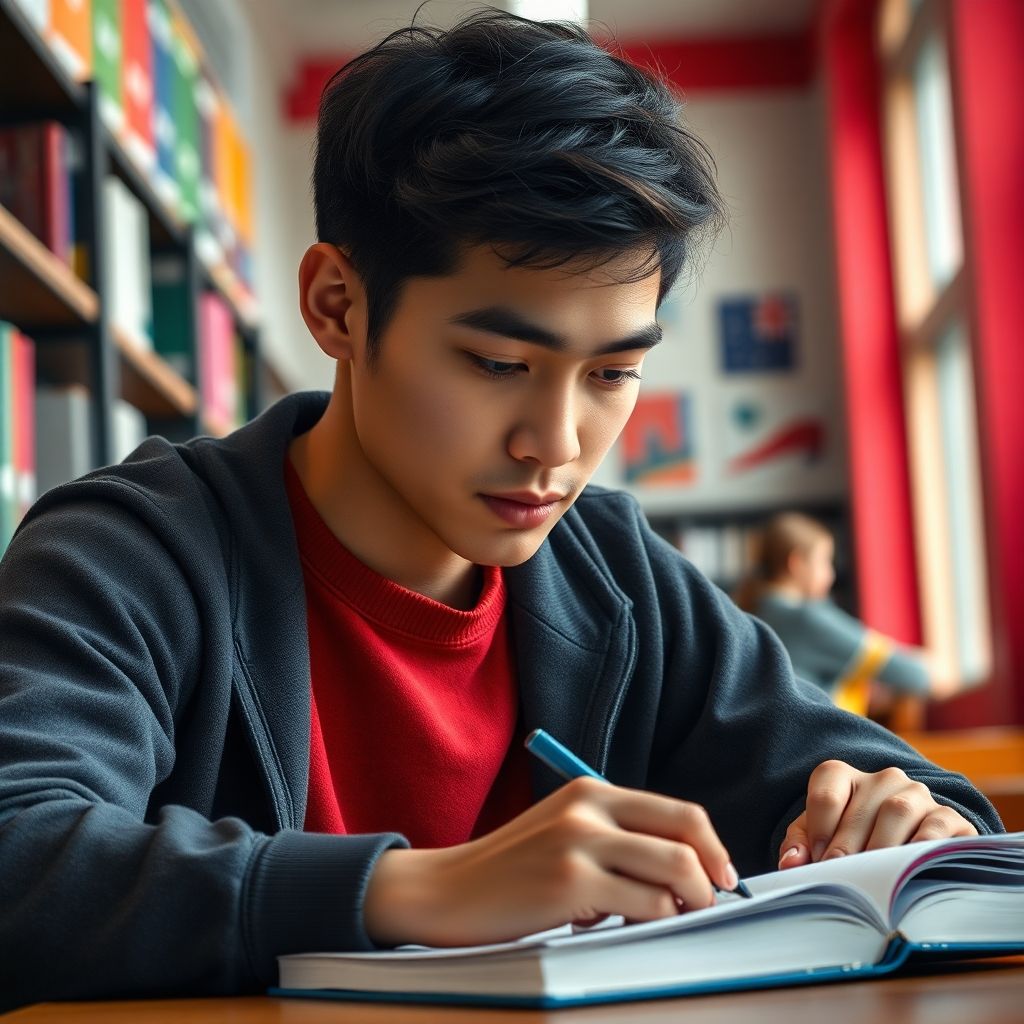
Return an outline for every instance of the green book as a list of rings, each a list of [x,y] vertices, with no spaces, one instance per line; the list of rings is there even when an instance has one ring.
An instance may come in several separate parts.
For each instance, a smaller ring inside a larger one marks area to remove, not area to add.
[[[124,119],[122,88],[123,43],[120,0],[92,0],[93,61],[93,75],[98,87],[100,114],[106,124],[116,132],[120,131]]]
[[[195,327],[195,314],[186,278],[176,260],[162,260],[156,258],[152,267],[153,334],[154,350],[185,379],[195,382],[194,364],[196,347],[194,335]]]
[[[191,224],[198,218],[200,206],[200,182],[201,172],[200,149],[200,124],[196,101],[196,90],[199,77],[199,67],[197,55],[176,21],[172,19],[171,51],[173,60],[173,83],[171,108],[176,130],[175,147],[175,164],[181,216]]]
[[[17,493],[14,460],[14,391],[13,340],[14,328],[8,323],[0,321],[0,554],[4,550],[12,537],[17,524]]]

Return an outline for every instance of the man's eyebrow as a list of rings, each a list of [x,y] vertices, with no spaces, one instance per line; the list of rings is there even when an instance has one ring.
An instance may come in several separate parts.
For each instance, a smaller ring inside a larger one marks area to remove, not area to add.
[[[567,350],[571,347],[564,337],[543,327],[532,323],[510,308],[499,306],[491,306],[461,313],[449,318],[448,322],[561,351]],[[662,327],[655,322],[646,325],[627,337],[599,345],[591,352],[594,356],[638,349],[648,349],[658,344],[662,339]]]

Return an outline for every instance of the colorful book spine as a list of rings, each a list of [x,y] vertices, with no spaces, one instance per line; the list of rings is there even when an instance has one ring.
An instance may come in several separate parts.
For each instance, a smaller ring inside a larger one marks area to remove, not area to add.
[[[33,403],[35,382],[34,345],[11,324],[0,321],[0,551],[6,548],[19,522],[35,499],[35,417]]]
[[[199,146],[200,168],[199,195],[199,215],[196,225],[196,246],[201,259],[209,266],[221,264],[224,259],[224,252],[221,242],[220,224],[222,213],[217,183],[219,170],[218,123],[221,112],[221,102],[213,82],[201,68],[196,82],[195,103],[199,120]]]
[[[14,395],[13,336],[16,330],[10,323],[0,322],[0,553],[6,548],[17,524],[17,491],[14,455]]]
[[[180,199],[179,213],[187,222],[193,223],[199,218],[201,169],[200,148],[200,123],[196,100],[199,71],[199,50],[188,25],[176,11],[171,11],[171,50],[174,67],[172,98],[172,112],[175,125],[175,173]]]
[[[171,15],[166,0],[149,0],[147,7],[151,42],[154,91],[153,114],[153,133],[155,148],[155,164],[153,170],[154,186],[161,199],[173,210],[177,211],[180,202],[176,165],[176,148],[177,140],[174,109],[175,72]]]
[[[15,493],[14,498],[15,514],[18,521],[26,514],[36,497],[36,465],[34,395],[36,383],[35,364],[35,350],[33,342],[16,329],[12,334],[12,376],[14,387],[12,405],[14,420],[13,456]]]
[[[71,209],[72,175],[71,166],[71,138],[63,127],[55,122],[43,122],[0,129],[0,203],[63,261],[70,265],[72,261],[73,235]]]
[[[47,39],[55,55],[71,76],[77,80],[84,81],[91,77],[93,64],[92,55],[92,19],[91,0],[51,0],[50,6]]]
[[[228,429],[236,424],[238,410],[236,375],[234,363],[235,351],[234,324],[230,308],[220,295],[206,291],[200,298],[199,320],[200,348],[200,394],[204,418],[219,429]]]
[[[148,175],[152,175],[156,160],[153,132],[154,94],[151,41],[145,0],[124,0],[121,7],[122,45],[121,83],[124,114],[123,143],[126,151],[136,164]]]
[[[155,258],[152,267],[153,293],[154,348],[168,364],[187,380],[195,381],[195,314],[191,293],[180,261],[174,258],[166,259]]]
[[[123,43],[121,14],[122,0],[92,0],[93,71],[99,94],[99,106],[100,114],[107,126],[119,138],[124,124],[124,110],[122,88]]]

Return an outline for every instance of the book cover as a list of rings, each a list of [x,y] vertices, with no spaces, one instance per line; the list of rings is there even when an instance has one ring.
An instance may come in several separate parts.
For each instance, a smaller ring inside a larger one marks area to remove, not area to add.
[[[41,494],[54,487],[84,475],[94,468],[92,455],[89,393],[83,386],[77,385],[61,389],[42,387],[35,392],[35,411],[37,426],[37,458],[36,462],[37,490]]]
[[[218,429],[227,430],[235,424],[237,413],[236,376],[234,364],[234,326],[232,313],[228,305],[220,295],[206,291],[200,298],[199,327],[200,396],[204,417]]]
[[[92,21],[91,0],[51,0],[47,38],[53,52],[72,77],[83,82],[92,76]]]
[[[14,458],[14,412],[13,408],[14,390],[13,337],[15,329],[10,323],[0,321],[0,553],[4,550],[9,542],[17,523],[16,504],[17,497]]]
[[[147,8],[151,43],[151,60],[154,91],[153,106],[153,137],[155,149],[155,164],[153,170],[154,187],[161,199],[173,210],[178,210],[180,198],[177,180],[176,161],[177,135],[174,114],[175,69],[172,48],[172,31],[171,18],[166,0],[148,0]]]
[[[181,261],[174,257],[165,258],[155,257],[152,268],[153,300],[154,348],[172,368],[188,381],[195,382],[196,316],[189,287]]]
[[[123,461],[147,438],[148,434],[146,417],[138,408],[121,399],[116,399],[112,411],[112,457],[114,464]]]
[[[119,138],[123,126],[124,116],[122,89],[122,45],[121,0],[92,0],[93,77],[98,89],[100,114],[110,130]]]
[[[70,194],[72,182],[69,156],[71,139],[63,126],[55,122],[45,121],[0,129],[0,202],[33,234],[64,262],[71,265],[72,237]]]
[[[34,395],[36,383],[35,364],[35,350],[33,342],[19,331],[11,331],[12,350],[12,375],[14,388],[12,405],[13,415],[13,433],[14,501],[16,522],[20,522],[35,500],[36,494],[35,464],[36,458]]]
[[[196,225],[196,248],[201,259],[208,267],[223,263],[224,253],[221,243],[221,219],[223,215],[217,184],[219,171],[218,127],[222,103],[212,79],[200,68],[195,87],[195,103],[198,114],[199,172],[199,215]]]
[[[153,133],[154,95],[152,64],[152,48],[145,0],[131,0],[122,4],[122,40],[121,89],[124,114],[123,141],[126,152],[147,176],[152,173],[156,158]]]
[[[195,222],[199,215],[201,170],[199,113],[196,104],[196,93],[199,70],[199,49],[186,22],[176,11],[171,11],[171,53],[173,61],[172,113],[175,126],[175,177],[178,189],[181,215],[189,223]]]
[[[152,307],[148,210],[118,177],[108,176],[104,183],[104,218],[105,240],[104,245],[105,289],[111,323],[131,342],[145,349],[152,349]]]

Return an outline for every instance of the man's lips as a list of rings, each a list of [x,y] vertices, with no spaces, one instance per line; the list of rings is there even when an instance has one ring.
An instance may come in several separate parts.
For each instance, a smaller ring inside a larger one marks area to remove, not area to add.
[[[520,528],[531,528],[540,525],[554,513],[557,503],[566,497],[555,492],[540,494],[525,491],[499,495],[493,494],[481,494],[480,497],[493,513],[510,525]]]

